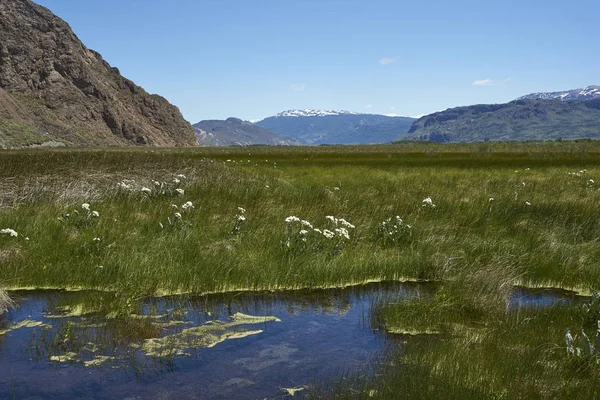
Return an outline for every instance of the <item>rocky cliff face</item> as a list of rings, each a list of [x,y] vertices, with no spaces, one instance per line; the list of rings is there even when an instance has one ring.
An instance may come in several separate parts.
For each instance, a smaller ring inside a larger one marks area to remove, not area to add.
[[[110,66],[99,53],[89,49],[78,39],[67,24],[47,9],[27,0],[0,0],[0,147],[13,147],[38,144],[74,145],[107,145],[111,146],[128,145],[183,146],[196,144],[193,128],[182,116],[179,109],[160,96],[149,94],[131,81],[121,76],[118,69]]]

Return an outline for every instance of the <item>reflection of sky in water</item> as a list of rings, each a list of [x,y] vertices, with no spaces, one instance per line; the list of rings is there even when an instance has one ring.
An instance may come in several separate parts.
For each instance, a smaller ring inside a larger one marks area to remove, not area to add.
[[[81,398],[109,399],[256,398],[284,396],[283,388],[296,387],[338,376],[347,371],[368,371],[370,362],[387,344],[386,335],[371,326],[370,308],[379,301],[389,301],[428,294],[432,289],[432,285],[410,284],[373,284],[362,288],[253,294],[237,293],[203,297],[170,297],[146,300],[143,313],[165,316],[155,321],[184,320],[187,324],[161,325],[158,331],[161,336],[180,332],[184,329],[205,324],[209,321],[228,321],[237,312],[255,316],[275,316],[282,321],[253,324],[243,328],[264,332],[239,339],[227,340],[211,348],[187,349],[191,356],[171,359],[153,359],[125,345],[109,345],[97,354],[116,356],[121,360],[98,367],[85,367],[80,363],[51,363],[44,348],[72,322],[81,322],[81,317],[61,318],[45,318],[56,312],[58,306],[79,301],[90,294],[52,292],[18,293],[20,308],[10,312],[7,319],[14,323],[28,319],[53,325],[53,329],[23,328],[0,335],[0,397],[33,398],[37,396],[50,399]],[[557,295],[550,292],[533,292],[517,291],[511,301],[511,307],[546,306],[557,300]],[[84,342],[110,343],[111,339],[100,328],[76,332]],[[87,360],[92,359],[94,354],[86,354]]]
[[[571,305],[581,300],[581,296],[577,296],[575,292],[565,290],[551,289],[531,289],[517,288],[512,295],[508,307],[510,309],[516,309],[525,307],[530,308],[539,308],[548,307],[555,304],[566,305]]]

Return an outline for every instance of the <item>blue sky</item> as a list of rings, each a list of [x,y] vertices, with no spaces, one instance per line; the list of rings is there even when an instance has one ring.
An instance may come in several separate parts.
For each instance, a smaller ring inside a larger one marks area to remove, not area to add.
[[[414,116],[461,105],[506,102],[529,92],[572,89],[600,83],[599,2],[595,0],[493,1],[301,0],[35,0],[68,22],[86,46],[100,52],[110,64],[119,68],[122,74],[151,92],[160,94],[179,107],[185,118],[194,123],[204,119],[221,119],[234,116],[244,119],[259,119],[288,109],[313,108]]]

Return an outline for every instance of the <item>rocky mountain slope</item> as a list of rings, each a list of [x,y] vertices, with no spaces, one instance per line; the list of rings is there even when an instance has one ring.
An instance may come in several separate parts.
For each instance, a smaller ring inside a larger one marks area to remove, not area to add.
[[[568,101],[575,100],[581,100],[600,99],[600,86],[594,85],[586,87],[585,89],[575,89],[566,91],[556,92],[540,92],[534,93],[519,97],[517,100],[535,99],[556,100]]]
[[[542,140],[590,138],[600,139],[600,98],[591,100],[575,100],[571,101],[534,99],[517,100],[504,104],[478,105],[453,108],[425,116],[416,121],[407,133],[398,138],[404,140],[422,140],[438,142],[467,142],[493,140],[498,141]]]
[[[262,144],[267,145],[279,145],[288,146],[301,144],[298,141],[275,133],[246,121],[236,118],[229,118],[226,120],[207,120],[201,121],[193,125],[198,142],[204,146],[242,146]]]
[[[345,111],[301,110],[288,110],[275,116],[266,118],[255,123],[258,126],[295,139],[304,144],[352,144],[385,143],[391,142],[407,131],[415,119],[406,117],[393,117],[371,114],[362,114]]]
[[[125,145],[184,146],[196,144],[193,128],[182,116],[179,110],[162,97],[149,94],[131,81],[121,76],[118,69],[110,66],[99,53],[89,49],[79,40],[66,23],[47,9],[27,0],[0,0],[0,147],[15,147],[33,145],[119,146]]]

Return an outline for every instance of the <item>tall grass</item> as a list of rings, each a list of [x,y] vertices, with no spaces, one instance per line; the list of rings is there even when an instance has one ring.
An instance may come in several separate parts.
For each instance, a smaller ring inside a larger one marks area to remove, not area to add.
[[[246,288],[267,289],[339,285],[376,279],[450,280],[477,264],[514,271],[521,285],[549,285],[584,289],[595,285],[600,277],[595,261],[600,257],[600,223],[595,210],[600,198],[596,143],[567,143],[562,147],[552,144],[532,145],[463,145],[446,148],[434,145],[298,148],[233,148],[200,150],[126,151],[57,151],[5,152],[0,154],[0,227],[18,230],[19,238],[0,237],[0,272],[10,287],[75,287],[134,290],[144,293],[189,291],[204,292]],[[339,248],[312,246],[289,255],[282,246],[286,233],[285,218],[292,214],[309,221],[316,227],[327,227],[327,214],[346,219],[356,226],[349,241]],[[412,226],[410,239],[391,243],[380,238],[380,223],[397,215]],[[101,216],[83,225],[73,221],[73,215],[85,201]],[[246,219],[237,235],[232,233],[238,206],[247,209]],[[188,200],[196,207],[174,222],[173,203],[179,207]],[[167,190],[155,190],[152,180],[167,182]],[[129,191],[116,186],[124,179],[133,186]],[[431,197],[436,207],[423,207],[422,199]],[[180,185],[172,182],[178,173],[187,176]],[[183,197],[173,191],[177,186],[185,190]],[[149,195],[140,191],[144,186],[153,189]]]
[[[6,292],[6,291],[0,288],[0,316],[14,306],[14,304]]]
[[[113,308],[123,308],[126,315],[140,297],[160,293],[201,293],[245,289],[271,289],[338,286],[375,280],[412,279],[438,281],[436,294],[418,301],[381,304],[373,314],[374,324],[397,334],[406,342],[403,353],[389,360],[393,365],[375,377],[336,387],[333,393],[315,393],[316,397],[445,398],[598,398],[598,366],[567,357],[564,345],[564,329],[589,329],[573,307],[556,307],[542,312],[534,310],[507,311],[507,301],[514,285],[564,287],[587,292],[600,287],[600,222],[596,205],[600,204],[600,144],[595,142],[542,143],[489,143],[448,145],[406,143],[389,146],[363,146],[284,148],[253,147],[180,150],[68,150],[0,152],[0,229],[14,229],[19,235],[0,234],[0,276],[7,287],[91,288],[116,292]],[[347,239],[339,235],[331,240],[315,230],[300,233],[302,226],[285,222],[292,215],[322,231],[340,229],[325,217],[343,218],[354,226]]]

